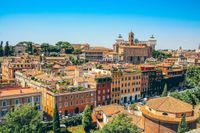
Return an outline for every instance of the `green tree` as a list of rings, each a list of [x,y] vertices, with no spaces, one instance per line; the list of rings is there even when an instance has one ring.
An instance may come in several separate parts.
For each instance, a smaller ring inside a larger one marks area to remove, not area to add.
[[[112,121],[104,126],[102,130],[103,133],[140,133],[139,129],[134,125],[131,122],[131,118],[130,118],[125,114],[119,114],[119,115],[115,117]]]
[[[38,132],[40,130],[41,120],[41,113],[33,108],[31,105],[27,104],[28,105],[18,106],[17,106],[9,112],[8,112],[4,118],[5,118],[5,120],[4,124],[0,126],[0,132],[11,133],[29,133]]]
[[[130,105],[130,109],[133,110],[137,110],[137,106],[136,103],[134,103]]]
[[[181,122],[179,124],[178,128],[178,132],[176,133],[186,133],[188,131],[186,119],[186,115],[184,113],[181,120]]]
[[[92,128],[92,123],[91,110],[88,106],[86,106],[83,113],[82,122],[85,132],[89,132]]]
[[[154,50],[152,53],[153,58],[155,58],[159,60],[162,60],[163,59],[172,57],[172,55],[159,50]]]
[[[200,79],[200,66],[191,66],[187,69],[186,76],[186,81],[190,87],[199,88],[200,88],[200,81],[199,83]]]
[[[54,109],[53,118],[53,129],[54,133],[60,133],[60,123],[58,111],[57,104],[56,104]]]
[[[3,49],[3,41],[1,41],[0,44],[0,57],[2,57],[4,52]]]
[[[72,53],[76,55],[81,54],[82,53],[81,49],[75,49]]]
[[[34,43],[30,42],[25,43],[27,44],[27,51],[29,54],[33,54],[33,49],[32,44]]]
[[[9,42],[7,41],[4,49],[5,53],[5,56],[9,56],[10,49],[9,44]]]
[[[74,50],[70,43],[65,41],[60,41],[55,44],[61,51],[61,49],[65,49],[65,53],[70,54],[74,51]]]
[[[51,46],[47,43],[42,43],[41,46],[42,53],[43,51],[46,55],[49,51],[47,50],[49,50],[49,46]]]
[[[163,97],[167,96],[167,83],[165,83],[163,91],[161,96]]]

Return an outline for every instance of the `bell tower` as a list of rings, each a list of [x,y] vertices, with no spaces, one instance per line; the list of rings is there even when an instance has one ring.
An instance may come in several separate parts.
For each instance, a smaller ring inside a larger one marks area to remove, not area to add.
[[[129,45],[132,46],[134,45],[134,33],[131,31],[129,34]]]

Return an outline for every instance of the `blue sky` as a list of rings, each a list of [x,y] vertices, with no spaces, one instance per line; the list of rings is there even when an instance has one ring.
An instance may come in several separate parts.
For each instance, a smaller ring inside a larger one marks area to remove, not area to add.
[[[200,0],[0,0],[0,40],[9,41],[11,45],[21,41],[33,41],[38,43],[47,42],[53,44],[59,40],[68,41],[72,43],[89,43],[95,46],[104,46],[112,48],[111,47],[119,33],[126,39],[128,32],[132,30],[135,34],[135,37],[141,40],[147,40],[152,34],[157,38],[158,42],[157,48],[160,49],[168,48],[172,49],[176,49],[180,46],[186,49],[193,49],[197,48],[200,41]]]

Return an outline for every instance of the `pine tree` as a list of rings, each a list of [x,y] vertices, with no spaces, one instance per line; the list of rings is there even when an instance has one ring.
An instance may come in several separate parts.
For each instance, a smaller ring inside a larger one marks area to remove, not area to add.
[[[10,49],[9,44],[9,42],[7,41],[4,49],[5,53],[5,56],[9,56]]]
[[[92,128],[92,123],[91,110],[88,106],[86,106],[83,113],[82,122],[84,129],[86,133],[90,131]]]
[[[0,46],[0,57],[2,57],[4,52],[3,51],[3,41],[1,41]]]
[[[58,111],[57,106],[57,104],[56,104],[54,109],[53,120],[53,129],[54,133],[60,133],[60,124]]]
[[[181,122],[179,124],[178,128],[178,132],[176,133],[184,133],[188,131],[186,119],[186,115],[184,113],[181,120]]]
[[[163,91],[161,97],[163,97],[167,96],[167,83],[165,83]]]

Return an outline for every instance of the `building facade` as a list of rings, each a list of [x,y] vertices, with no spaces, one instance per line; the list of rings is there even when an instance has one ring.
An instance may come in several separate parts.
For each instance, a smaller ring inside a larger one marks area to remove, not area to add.
[[[153,42],[155,41],[147,42],[143,42],[141,41],[135,42],[134,37],[134,33],[130,31],[128,41],[124,41],[124,40],[120,34],[117,40],[116,38],[116,42],[113,46],[114,52],[118,53],[120,58],[125,62],[128,63],[137,64],[144,63],[146,59],[152,56],[152,51],[156,44],[156,40],[154,45]]]
[[[3,86],[5,87],[1,87],[0,92],[0,118],[1,120],[3,116],[13,108],[20,105],[27,104],[36,105],[39,110],[42,110],[42,101],[41,92],[38,91],[32,88],[24,88],[17,86]]]

